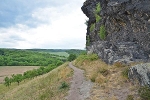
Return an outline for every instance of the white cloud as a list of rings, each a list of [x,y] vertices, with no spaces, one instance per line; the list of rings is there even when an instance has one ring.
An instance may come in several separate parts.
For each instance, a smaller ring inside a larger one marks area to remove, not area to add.
[[[0,47],[3,47],[7,45],[10,48],[19,48],[23,49],[28,48],[60,48],[62,49],[69,48],[84,49],[85,45],[86,24],[85,26],[84,23],[86,18],[84,14],[82,12],[80,8],[81,8],[83,2],[82,2],[79,0],[73,2],[71,1],[70,1],[64,5],[63,5],[59,7],[49,7],[34,9],[31,16],[38,21],[42,23],[38,23],[37,27],[31,28],[29,26],[22,24],[17,24],[12,27],[6,28],[1,28],[0,31],[0,36],[1,38],[0,43]],[[12,37],[9,36],[19,36],[16,38],[20,38],[20,40],[15,38],[13,38],[14,39],[16,39],[16,41],[12,41],[15,43],[8,42],[4,42],[5,40],[9,40],[9,38],[11,42],[12,40]]]

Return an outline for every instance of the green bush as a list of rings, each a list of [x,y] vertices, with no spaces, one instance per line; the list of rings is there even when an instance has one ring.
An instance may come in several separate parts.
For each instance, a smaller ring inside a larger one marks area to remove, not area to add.
[[[76,59],[76,55],[74,54],[70,54],[68,58],[68,61],[72,61]]]
[[[143,86],[139,88],[138,92],[139,94],[142,99],[143,100],[150,100],[150,88],[147,86]]]
[[[92,32],[95,28],[95,23],[93,24],[91,24],[90,28],[90,32]]]
[[[102,40],[104,40],[106,37],[106,33],[105,26],[104,25],[100,26],[100,28],[99,35]]]
[[[64,89],[69,87],[69,86],[66,82],[62,82],[61,87],[60,85],[60,89]]]

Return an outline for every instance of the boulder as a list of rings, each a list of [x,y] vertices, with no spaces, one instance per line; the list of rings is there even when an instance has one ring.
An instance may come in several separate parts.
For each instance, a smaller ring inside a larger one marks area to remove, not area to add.
[[[146,64],[141,64],[133,66],[129,69],[129,74],[128,72],[129,79],[130,79],[132,83],[134,83],[138,81],[138,83],[142,86],[149,86],[150,88],[150,63],[144,63]]]

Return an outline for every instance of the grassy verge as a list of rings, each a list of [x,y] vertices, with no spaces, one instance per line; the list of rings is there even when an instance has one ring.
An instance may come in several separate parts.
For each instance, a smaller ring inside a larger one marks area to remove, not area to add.
[[[95,83],[95,84],[92,90],[91,89],[91,94],[92,94],[90,98],[92,100],[124,100],[128,99],[131,94],[135,100],[140,100],[138,94],[138,87],[135,85],[131,84],[129,80],[128,79],[127,73],[129,66],[121,64],[122,63],[117,63],[113,65],[108,65],[104,62],[92,55],[85,55],[81,57],[80,57],[75,60],[73,64],[79,68],[85,70],[85,74],[86,78],[91,80],[91,81]],[[80,60],[81,59],[83,60]],[[93,60],[90,60],[91,59]]]
[[[65,64],[57,68],[46,74],[33,79],[28,81],[24,83],[19,85],[20,86],[14,86],[9,89],[10,88],[3,87],[3,90],[6,92],[3,92],[3,95],[0,95],[0,99],[3,100],[64,100],[67,93],[69,89],[69,81],[71,80],[73,73],[73,72],[70,68],[66,67],[68,66],[68,63],[65,63]],[[2,91],[1,89],[0,92]]]

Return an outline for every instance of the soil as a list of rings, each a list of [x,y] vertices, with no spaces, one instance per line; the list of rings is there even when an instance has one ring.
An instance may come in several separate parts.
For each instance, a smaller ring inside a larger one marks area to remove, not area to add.
[[[73,78],[71,82],[71,86],[69,91],[69,95],[65,98],[68,100],[83,100],[88,99],[89,96],[90,98],[90,90],[92,89],[93,85],[94,84],[90,81],[85,80],[84,73],[84,71],[80,69],[79,69],[72,65],[72,63],[69,63],[69,67],[73,69],[74,71],[74,73]]]

